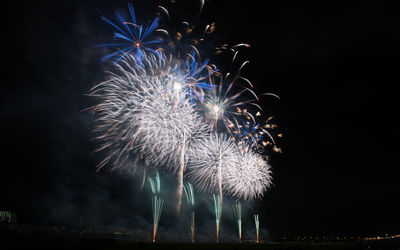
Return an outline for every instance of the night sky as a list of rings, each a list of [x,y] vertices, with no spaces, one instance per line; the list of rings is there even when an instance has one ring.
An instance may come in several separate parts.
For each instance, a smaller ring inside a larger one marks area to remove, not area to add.
[[[395,88],[399,81],[400,25],[399,7],[389,2],[377,1],[321,1],[267,1],[263,7],[256,1],[215,1],[206,1],[202,18],[198,22],[216,21],[216,40],[233,44],[244,42],[252,45],[244,54],[250,61],[243,74],[251,80],[257,93],[270,92],[279,95],[282,99],[264,98],[262,103],[266,111],[273,115],[279,130],[284,136],[277,140],[283,154],[271,154],[270,161],[273,168],[274,185],[255,206],[261,217],[261,224],[272,236],[295,235],[371,235],[400,232],[400,188],[398,164],[395,159],[398,155],[399,125],[397,121],[399,95]],[[95,166],[103,157],[93,152],[97,145],[92,132],[95,116],[83,110],[95,104],[95,100],[85,95],[94,84],[103,80],[110,65],[99,63],[104,51],[93,46],[110,38],[111,28],[101,21],[96,8],[111,16],[113,10],[127,7],[127,1],[15,1],[11,6],[3,8],[3,60],[2,89],[0,93],[1,141],[0,210],[17,211],[21,223],[79,225],[79,215],[90,217],[93,223],[133,225],[151,204],[146,207],[139,197],[144,197],[138,190],[138,179],[95,172]],[[157,5],[163,1],[134,1],[138,16],[144,19],[156,10]],[[183,6],[181,11],[191,16],[194,6]]]

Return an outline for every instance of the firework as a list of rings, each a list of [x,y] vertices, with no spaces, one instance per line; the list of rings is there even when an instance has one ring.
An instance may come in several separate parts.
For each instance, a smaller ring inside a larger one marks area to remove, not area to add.
[[[191,238],[193,244],[194,242],[195,224],[194,204],[194,193],[192,184],[188,183],[186,183],[183,187],[183,188],[188,205],[189,203],[190,209],[190,218]]]
[[[182,81],[189,92],[190,100],[194,103],[196,99],[203,103],[204,95],[204,90],[210,90],[216,87],[208,82],[208,78],[215,72],[211,70],[207,66],[208,60],[206,60],[202,63],[197,62],[195,57],[197,57],[194,50],[190,55],[189,53],[185,62],[185,67],[180,67],[183,68],[184,72],[178,70],[177,72],[182,76]]]
[[[150,38],[152,33],[155,31],[159,23],[160,18],[157,17],[147,25],[144,26],[137,23],[136,18],[135,12],[132,4],[128,2],[128,7],[130,15],[130,18],[125,17],[121,12],[117,11],[115,13],[115,17],[118,22],[113,22],[109,19],[103,16],[100,18],[115,29],[114,37],[114,42],[108,43],[104,43],[97,45],[100,47],[111,47],[118,48],[117,51],[107,55],[102,58],[103,61],[114,58],[114,62],[117,62],[130,53],[132,53],[135,55],[137,62],[141,62],[145,51],[149,51],[156,54],[156,50],[148,46],[151,46],[163,42],[162,40],[152,39]]]
[[[218,195],[214,194],[213,193],[214,208],[216,224],[216,242],[219,242],[220,222],[221,220],[222,210],[222,201],[221,197],[217,194]]]
[[[111,161],[116,168],[123,167],[126,154],[138,152],[145,156],[147,162],[155,166],[170,164],[168,157],[176,163],[167,165],[176,171],[179,160],[171,156],[171,151],[175,151],[181,146],[185,134],[190,135],[196,132],[196,125],[201,125],[201,119],[196,113],[192,106],[184,97],[185,93],[175,85],[179,85],[171,75],[170,61],[162,57],[150,55],[144,57],[144,67],[138,66],[134,57],[128,54],[116,67],[119,74],[110,74],[109,79],[93,88],[90,95],[99,97],[101,103],[93,108],[99,115],[98,120],[100,124],[95,130],[102,134],[97,138],[105,142],[99,150],[110,149],[111,155],[100,164],[99,168]],[[181,95],[183,98],[177,99]],[[115,147],[116,152],[112,151]],[[175,156],[180,155],[176,152]]]
[[[266,158],[249,148],[245,148],[237,151],[237,158],[239,161],[234,168],[228,168],[224,169],[225,173],[225,193],[233,197],[240,199],[253,199],[262,197],[267,188],[269,188],[272,182],[271,170]]]
[[[256,214],[254,216],[256,231],[256,243],[259,243],[259,216],[260,215]]]
[[[244,79],[239,77],[239,72],[229,81],[230,77],[229,73],[224,77],[220,74],[210,77],[212,85],[216,86],[209,91],[208,95],[204,98],[204,102],[202,102],[201,107],[204,111],[208,123],[217,131],[221,130],[221,126],[218,125],[222,123],[222,128],[224,128],[231,134],[235,134],[240,126],[240,120],[245,119],[250,119],[255,122],[254,116],[249,112],[246,105],[251,105],[260,109],[259,105],[254,102],[258,100],[257,95],[249,88],[246,87],[239,91],[235,91],[234,85],[238,79]],[[243,95],[248,92],[252,98],[247,98]]]
[[[242,237],[242,211],[241,204],[240,202],[236,202],[233,206],[233,209],[237,225],[238,229],[238,234],[239,240],[241,243]]]
[[[245,147],[249,147],[257,151],[262,147],[260,146],[265,144],[265,142],[260,145],[259,142],[263,140],[265,136],[266,137],[274,144],[275,144],[275,140],[274,139],[268,131],[263,128],[260,124],[253,122],[247,121],[241,123],[243,124],[239,126],[239,133],[237,133],[236,137],[238,141],[239,145],[243,145]]]
[[[147,166],[158,167],[164,167],[177,174],[179,184],[177,193],[178,197],[177,209],[179,212],[182,196],[183,174],[187,160],[186,151],[192,146],[193,142],[205,136],[207,127],[189,99],[186,90],[182,88],[183,84],[174,73],[175,65],[173,60],[163,55],[144,54],[139,65],[133,55],[126,55],[116,66],[118,74],[110,74],[109,79],[93,88],[91,94],[100,98],[101,103],[94,108],[98,115],[99,126],[95,130],[101,134],[97,138],[104,143],[99,150],[104,150],[109,154],[99,165],[99,169],[111,162],[114,169],[125,168],[127,160],[134,156],[145,162]],[[129,167],[134,167],[133,163],[129,160]]]
[[[231,136],[212,134],[203,139],[196,142],[192,148],[188,164],[188,171],[187,176],[197,187],[201,191],[213,192],[217,190],[222,200],[222,193],[240,199],[251,199],[261,197],[265,191],[271,184],[272,179],[270,167],[267,162],[266,158],[255,152],[251,148],[245,147],[240,147],[233,141]]]
[[[217,192],[213,195],[216,219],[217,243],[219,239],[219,229],[224,194],[240,199],[260,198],[271,184],[271,171],[266,158],[261,155],[260,146],[264,146],[272,140],[274,152],[281,151],[275,145],[274,138],[267,132],[268,120],[265,126],[259,125],[255,118],[260,115],[261,107],[257,104],[258,96],[252,91],[253,85],[249,80],[241,76],[241,70],[249,62],[245,61],[234,74],[221,74],[215,65],[209,65],[209,60],[201,60],[199,51],[195,46],[204,39],[192,39],[190,44],[177,35],[176,39],[169,42],[170,49],[167,56],[158,46],[163,40],[155,39],[154,32],[161,32],[169,36],[168,30],[157,29],[160,19],[159,15],[147,24],[137,23],[133,4],[128,4],[129,18],[119,11],[115,13],[115,21],[102,17],[115,30],[113,42],[100,44],[99,47],[116,48],[116,51],[103,57],[102,60],[113,59],[116,70],[108,75],[108,79],[92,88],[91,95],[99,98],[100,103],[92,109],[98,114],[98,125],[95,130],[97,137],[102,143],[98,151],[105,151],[106,157],[98,164],[98,169],[111,164],[111,170],[133,173],[143,165],[143,185],[146,179],[146,168],[162,168],[175,175],[178,183],[176,193],[176,212],[180,212],[183,190],[191,209],[191,221],[192,243],[194,239],[194,208],[193,186],[188,183],[184,185],[183,178],[188,177],[200,191]],[[158,172],[155,179],[148,177],[153,193],[153,240],[154,242],[163,202],[159,196],[160,182]],[[241,241],[241,207],[240,202],[236,206],[236,215]],[[247,44],[241,43],[231,47],[234,54],[232,61],[236,60],[239,47],[251,47]],[[215,29],[215,23],[205,26],[203,35],[212,33]],[[187,43],[191,49],[180,54],[178,43]],[[195,27],[183,21],[188,36]],[[170,13],[163,6],[157,6],[168,18]],[[223,44],[219,49],[229,50],[228,44]],[[188,55],[184,60],[180,55]],[[177,54],[177,59],[170,56]],[[244,85],[236,85],[241,81]],[[267,142],[262,140],[268,138]]]
[[[147,177],[148,182],[149,181],[153,195],[152,202],[153,226],[153,236],[152,241],[155,242],[157,230],[164,201],[159,197],[160,191],[160,178],[158,172],[156,172],[156,176],[154,180],[150,177]]]
[[[189,167],[188,176],[197,186],[200,191],[218,191],[220,199],[222,199],[225,176],[225,169],[230,168],[235,168],[238,161],[236,151],[237,153],[237,147],[232,138],[224,134],[215,134],[215,133],[207,136],[204,140],[200,140],[195,143],[191,151],[188,165]]]

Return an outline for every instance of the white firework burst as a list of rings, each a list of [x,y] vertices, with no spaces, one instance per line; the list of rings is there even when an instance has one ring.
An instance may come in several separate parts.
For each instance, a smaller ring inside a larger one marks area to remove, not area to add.
[[[202,141],[200,141],[194,145],[190,153],[191,157],[189,159],[187,177],[194,183],[200,191],[214,192],[217,191],[239,199],[252,199],[262,197],[267,188],[270,187],[272,179],[271,174],[271,170],[265,158],[250,149],[239,147],[229,136],[212,134]]]
[[[224,134],[210,134],[205,138],[196,142],[191,149],[188,164],[188,178],[197,185],[198,190],[203,191],[215,191],[219,189],[219,185],[224,186],[225,174],[225,169],[230,168],[235,168],[238,161],[236,152],[237,148],[236,144],[232,140],[232,139]]]
[[[250,199],[261,198],[266,190],[270,187],[272,183],[271,168],[267,161],[268,159],[248,148],[243,149],[239,148],[237,152],[239,161],[235,168],[229,168],[225,169],[226,174],[225,187],[225,194],[241,199]]]
[[[132,155],[144,161],[146,165],[155,167],[164,166],[171,169],[175,172],[180,166],[180,157],[191,145],[192,141],[204,136],[207,127],[200,116],[196,112],[179,80],[174,74],[174,65],[176,65],[171,58],[167,58],[163,55],[148,54],[143,56],[140,64],[136,62],[134,56],[126,55],[116,66],[118,74],[110,73],[109,79],[91,89],[91,95],[97,96],[102,102],[94,108],[98,115],[99,126],[95,130],[101,135],[97,136],[103,143],[99,150],[107,150],[108,156],[98,165],[100,169],[108,163],[113,165],[113,169],[124,169]]]

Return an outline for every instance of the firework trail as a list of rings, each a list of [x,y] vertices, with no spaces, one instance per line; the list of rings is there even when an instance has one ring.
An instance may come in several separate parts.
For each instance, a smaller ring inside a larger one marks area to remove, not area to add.
[[[259,243],[259,216],[260,215],[256,214],[254,216],[256,231],[256,243]]]
[[[156,176],[154,180],[150,177],[147,177],[148,182],[149,181],[153,195],[152,202],[153,222],[153,236],[152,241],[155,242],[157,230],[163,205],[164,200],[159,197],[160,191],[160,179],[159,174],[160,173],[156,172]]]
[[[195,203],[194,198],[194,194],[193,187],[191,183],[185,183],[185,184],[183,187],[183,188],[188,205],[189,203],[190,209],[190,218],[191,238],[193,244],[194,242],[195,224],[194,204]]]
[[[232,205],[238,229],[238,234],[240,243],[242,240],[242,212],[241,203],[239,202],[237,202],[233,205]]]
[[[216,242],[219,242],[220,223],[221,219],[222,211],[222,205],[221,201],[222,201],[221,197],[218,196],[220,195],[213,194],[214,206],[216,225]]]

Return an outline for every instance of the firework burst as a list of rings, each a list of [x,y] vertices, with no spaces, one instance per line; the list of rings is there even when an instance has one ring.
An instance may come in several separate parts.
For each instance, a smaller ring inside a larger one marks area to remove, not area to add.
[[[184,82],[189,94],[192,104],[196,100],[203,103],[204,97],[204,90],[210,90],[216,87],[208,82],[209,77],[214,73],[207,64],[209,60],[206,60],[202,63],[197,62],[195,57],[197,57],[194,50],[190,55],[189,53],[185,62],[184,72],[178,72],[178,74],[182,75],[182,82]]]
[[[131,53],[135,55],[137,62],[140,63],[144,55],[144,51],[149,51],[156,54],[156,49],[149,47],[163,42],[163,40],[155,39],[151,39],[151,34],[155,31],[159,24],[160,18],[157,17],[147,25],[141,25],[137,23],[133,4],[128,3],[128,6],[130,17],[126,17],[119,11],[115,12],[116,23],[103,16],[101,17],[103,21],[112,26],[115,30],[113,38],[115,42],[107,43],[102,43],[97,46],[102,47],[110,47],[117,48],[117,51],[107,55],[102,58],[103,61],[114,58],[114,62],[119,62],[122,58]]]
[[[272,179],[270,167],[264,157],[247,147],[239,147],[233,140],[231,136],[211,134],[202,141],[198,141],[193,147],[189,157],[187,177],[194,183],[195,183],[200,191],[204,191],[211,192],[218,191],[222,200],[222,193],[240,199],[251,199],[261,197],[266,190],[271,184]]]
[[[110,153],[99,165],[99,169],[111,161],[114,168],[119,169],[124,168],[125,164],[131,155],[135,155],[145,162],[147,166],[156,167],[163,167],[177,174],[178,180],[178,191],[179,201],[177,207],[178,212],[182,195],[183,175],[187,160],[186,151],[192,146],[193,142],[202,138],[206,135],[207,127],[202,118],[196,111],[188,96],[187,90],[181,86],[185,85],[174,72],[175,68],[174,60],[163,55],[144,54],[139,64],[134,56],[130,55],[125,56],[116,66],[118,74],[111,74],[108,80],[94,87],[91,91],[91,95],[99,97],[102,102],[93,109],[98,113],[100,125],[96,129],[101,135],[97,137],[104,143],[99,150],[106,150]]]
[[[237,158],[237,147],[232,138],[224,134],[210,134],[205,138],[195,143],[191,150],[188,164],[189,168],[187,176],[197,185],[198,190],[212,192],[218,191],[220,199],[222,199],[225,176],[225,169],[234,169],[239,160]]]
[[[101,18],[115,30],[113,42],[100,44],[99,47],[116,48],[116,51],[103,57],[102,60],[113,59],[116,71],[108,74],[108,79],[92,88],[90,94],[98,98],[101,102],[92,109],[98,114],[97,139],[102,142],[98,151],[105,151],[106,157],[98,164],[98,169],[111,164],[111,170],[134,173],[139,166],[143,166],[143,180],[145,180],[146,168],[162,168],[177,176],[176,211],[180,211],[183,190],[190,205],[194,207],[193,188],[190,184],[184,185],[184,174],[202,191],[219,193],[213,196],[215,208],[218,241],[223,199],[224,194],[240,199],[260,198],[271,184],[271,171],[266,158],[260,154],[261,148],[269,143],[274,145],[274,151],[279,151],[272,136],[267,131],[269,124],[262,126],[256,120],[261,111],[252,83],[241,75],[241,70],[249,61],[244,62],[234,74],[221,74],[216,65],[209,65],[209,60],[202,60],[197,46],[204,40],[202,36],[212,33],[215,29],[215,24],[206,25],[200,40],[189,38],[195,27],[186,22],[181,22],[185,27],[186,38],[179,37],[180,33],[173,33],[177,36],[168,42],[169,46],[159,47],[163,40],[155,39],[155,31],[169,35],[167,30],[159,29],[160,16],[145,24],[137,23],[133,5],[129,4],[129,18],[119,11],[115,13],[116,22],[104,17]],[[163,202],[157,195],[153,196],[153,215],[158,224]],[[217,49],[235,52],[232,61],[238,57],[238,48],[250,46],[243,43],[230,47],[226,44]],[[194,241],[194,209],[192,209],[191,223],[192,241]],[[148,178],[153,188],[160,184],[158,174],[154,182]],[[160,10],[169,17],[169,11],[160,5]],[[191,49],[181,53],[180,44]],[[162,50],[168,50],[168,57]],[[183,60],[180,55],[188,55]],[[153,241],[157,227],[154,228]],[[241,238],[241,228],[239,234]]]
[[[247,106],[251,105],[260,109],[259,105],[255,103],[258,99],[257,95],[249,88],[246,87],[237,91],[237,88],[234,88],[234,85],[238,79],[239,72],[232,80],[228,81],[230,78],[228,73],[224,78],[221,74],[216,74],[210,77],[212,83],[215,87],[211,89],[204,99],[200,106],[204,112],[206,119],[213,129],[217,131],[221,131],[221,127],[227,131],[232,135],[236,134],[241,120],[251,120],[255,122],[254,116],[248,111]],[[250,94],[250,98],[248,98],[244,97],[245,92]],[[213,72],[217,71],[215,68]]]
[[[237,151],[237,157],[238,161],[234,168],[225,168],[225,190],[226,194],[239,199],[253,199],[262,197],[265,191],[271,186],[272,182],[271,170],[266,158],[250,149],[251,148],[244,148]]]

